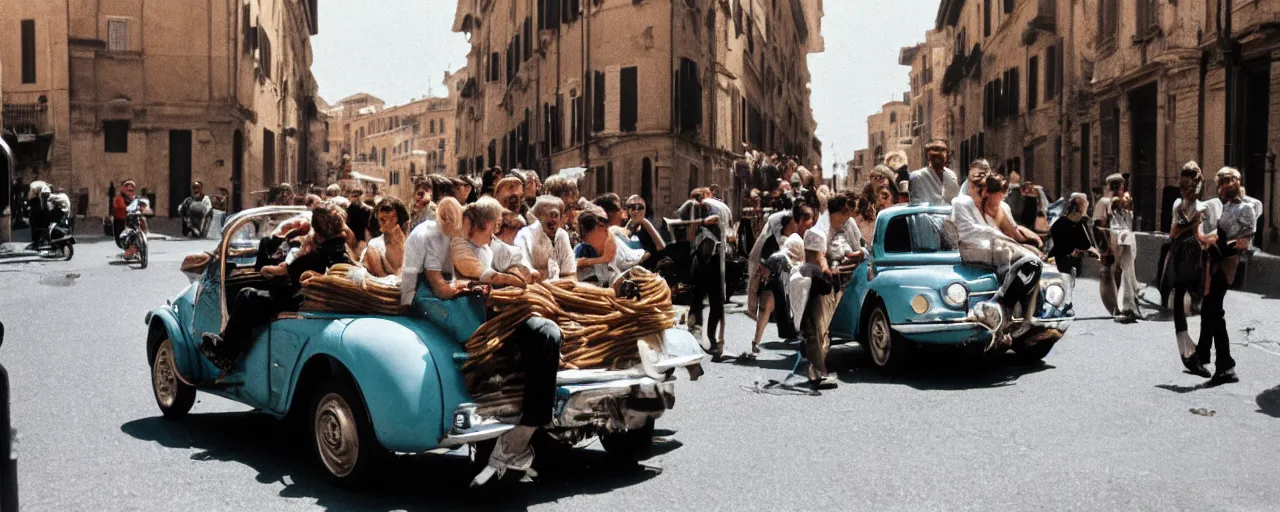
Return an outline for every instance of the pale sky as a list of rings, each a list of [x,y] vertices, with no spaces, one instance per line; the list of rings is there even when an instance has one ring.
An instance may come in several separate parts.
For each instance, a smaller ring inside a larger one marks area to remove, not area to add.
[[[341,0],[321,3],[320,33],[312,38],[314,57],[313,69],[323,98],[331,103],[356,92],[367,92],[395,105],[429,93],[444,96],[443,74],[463,66],[469,46],[462,35],[451,32],[455,0],[391,0],[365,1]],[[832,162],[849,160],[856,149],[866,148],[866,118],[909,89],[908,68],[897,63],[900,48],[923,41],[925,31],[932,28],[939,0],[824,0],[823,32],[827,52],[810,56],[809,65],[813,84],[811,103],[818,125],[817,136],[823,141],[824,164],[829,171]]]

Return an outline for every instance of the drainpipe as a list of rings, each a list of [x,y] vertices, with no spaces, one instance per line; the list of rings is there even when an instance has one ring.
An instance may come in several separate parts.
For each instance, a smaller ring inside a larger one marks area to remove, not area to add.
[[[578,14],[582,22],[580,30],[582,37],[581,59],[583,70],[583,82],[586,83],[589,76],[591,88],[584,88],[580,97],[584,98],[583,121],[579,127],[582,132],[581,137],[583,166],[590,170],[590,142],[593,131],[595,95],[595,75],[591,67],[590,44],[590,29],[589,2],[583,1],[580,5],[585,5]]]
[[[1232,16],[1233,10],[1229,2],[1219,1],[1218,5],[1219,15],[1223,17],[1222,30],[1219,35],[1219,41],[1224,53],[1225,83],[1225,99],[1226,121],[1224,141],[1224,165],[1235,165],[1232,140],[1236,133],[1235,124],[1238,113],[1235,103],[1234,85],[1235,63],[1235,54],[1232,42]]]
[[[1205,115],[1206,87],[1209,59],[1209,52],[1206,50],[1201,53],[1200,65],[1198,99],[1197,126],[1198,131],[1196,161],[1205,164],[1204,157]]]

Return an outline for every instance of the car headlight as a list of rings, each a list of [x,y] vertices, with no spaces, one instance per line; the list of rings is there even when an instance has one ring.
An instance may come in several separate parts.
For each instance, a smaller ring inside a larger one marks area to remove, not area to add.
[[[910,303],[913,311],[918,314],[925,314],[929,309],[929,303],[928,299],[925,295],[921,294],[915,296]]]
[[[1055,307],[1061,308],[1065,302],[1066,298],[1066,291],[1062,284],[1057,282],[1053,282],[1045,286],[1044,291],[1044,296],[1046,301]]]
[[[945,303],[952,307],[963,307],[967,304],[969,296],[969,290],[961,283],[958,282],[945,286],[942,291],[942,298]]]

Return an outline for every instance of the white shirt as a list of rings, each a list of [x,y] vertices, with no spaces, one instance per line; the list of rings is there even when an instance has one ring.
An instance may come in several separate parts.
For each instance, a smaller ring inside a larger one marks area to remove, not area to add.
[[[630,239],[625,230],[619,227],[613,227],[609,230],[614,237],[616,248],[613,263],[618,270],[624,272],[639,264],[643,259],[645,250],[641,249],[634,249],[629,246]]]
[[[948,168],[944,168],[941,179],[929,166],[910,173],[909,190],[909,195],[911,203],[924,203],[938,205],[949,204],[959,193],[960,186],[955,173]]]
[[[1253,234],[1256,230],[1256,223],[1261,214],[1260,203],[1256,199],[1246,196],[1239,202],[1230,202],[1225,205],[1218,197],[1205,202],[1206,226],[1211,226],[1209,233],[1217,231],[1220,238],[1234,239]]]
[[[411,231],[405,242],[404,262],[402,266],[401,303],[405,305],[411,304],[416,289],[419,276],[427,271],[437,271],[447,275],[453,272],[452,262],[450,250],[451,238],[441,232],[435,221],[424,221]]]
[[[539,221],[519,230],[515,239],[515,245],[525,253],[531,265],[549,279],[553,279],[576,274],[576,262],[568,233],[563,229],[557,229],[554,241],[546,234]]]
[[[959,240],[968,243],[978,243],[1005,236],[993,223],[990,218],[980,211],[972,197],[967,195],[959,195],[951,201],[952,206],[951,219],[955,226]]]
[[[514,267],[522,267],[530,272],[534,269],[524,251],[517,247],[507,244],[494,236],[487,248],[491,254],[487,262],[481,257],[482,262],[486,263],[486,270],[482,278],[497,272],[505,272]]]
[[[832,230],[830,212],[823,212],[814,226],[804,234],[804,245],[806,250],[825,253],[831,248]],[[844,232],[846,240],[855,252],[861,250],[861,234],[856,222],[851,215],[841,228]]]

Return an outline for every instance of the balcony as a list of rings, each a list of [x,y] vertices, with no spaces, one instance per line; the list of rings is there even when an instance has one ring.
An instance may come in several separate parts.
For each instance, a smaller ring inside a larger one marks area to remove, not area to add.
[[[5,132],[16,134],[21,142],[24,137],[50,133],[53,131],[49,121],[47,101],[40,101],[33,103],[12,103],[5,101],[2,108],[2,118]]]

